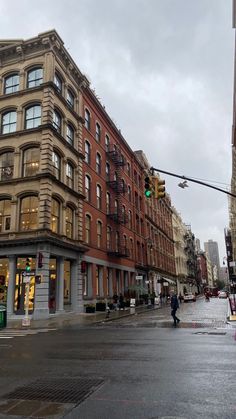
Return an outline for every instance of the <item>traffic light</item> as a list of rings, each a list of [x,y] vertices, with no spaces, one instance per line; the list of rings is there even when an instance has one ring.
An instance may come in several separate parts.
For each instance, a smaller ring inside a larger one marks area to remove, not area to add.
[[[165,197],[165,180],[160,180],[162,179],[155,178],[155,197],[156,199],[160,199]]]
[[[26,260],[25,270],[28,274],[31,270],[30,264],[30,260],[28,257]]]
[[[147,176],[147,178],[146,176],[144,180],[145,182],[145,195],[147,198],[151,198],[153,194],[153,187],[152,178],[151,176]]]
[[[38,268],[42,268],[43,266],[43,255],[40,251],[38,254]]]

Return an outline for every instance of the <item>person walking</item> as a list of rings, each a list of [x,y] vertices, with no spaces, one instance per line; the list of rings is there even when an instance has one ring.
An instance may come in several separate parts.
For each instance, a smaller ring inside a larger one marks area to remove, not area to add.
[[[171,315],[173,318],[174,322],[174,326],[175,328],[178,322],[179,324],[180,320],[176,315],[176,313],[179,307],[178,299],[176,294],[174,292],[171,296]]]

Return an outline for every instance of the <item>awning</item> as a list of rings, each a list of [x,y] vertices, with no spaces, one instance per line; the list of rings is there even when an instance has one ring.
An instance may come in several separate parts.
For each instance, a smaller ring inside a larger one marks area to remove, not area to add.
[[[171,284],[172,284],[176,285],[175,281],[172,280],[168,278],[162,277],[163,280]]]

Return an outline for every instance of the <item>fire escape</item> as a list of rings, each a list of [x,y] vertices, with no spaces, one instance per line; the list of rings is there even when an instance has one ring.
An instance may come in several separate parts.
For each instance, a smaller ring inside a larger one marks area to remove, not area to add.
[[[111,191],[110,196],[111,198],[109,207],[107,209],[107,216],[110,220],[115,234],[112,234],[110,245],[107,251],[108,255],[118,257],[129,257],[130,253],[128,248],[127,243],[124,238],[124,225],[128,222],[128,218],[123,203],[123,197],[127,190],[127,186],[122,178],[122,174],[123,168],[126,163],[124,157],[121,153],[117,146],[111,150],[109,148],[106,153],[109,160],[111,164],[110,167],[111,171],[107,175],[107,184]]]

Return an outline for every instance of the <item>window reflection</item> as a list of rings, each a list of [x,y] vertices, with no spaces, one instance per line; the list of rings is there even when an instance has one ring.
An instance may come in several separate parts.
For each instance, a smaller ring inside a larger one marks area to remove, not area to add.
[[[5,78],[4,93],[7,94],[17,92],[19,89],[19,75],[17,74],[13,74]]]
[[[11,179],[13,177],[14,161],[14,156],[13,152],[7,152],[9,153],[4,153],[0,155],[0,181],[7,180]]]
[[[8,133],[15,132],[16,131],[16,127],[17,115],[16,111],[10,111],[5,113],[4,113],[2,117],[2,134],[6,134]]]
[[[60,165],[61,165],[60,161],[60,157],[57,153],[53,151],[52,156],[53,173],[55,177],[59,180],[60,180]]]
[[[34,68],[28,72],[27,83],[27,87],[29,88],[36,87],[41,85],[43,81],[43,69],[41,68]]]
[[[11,217],[11,201],[9,200],[1,200],[0,203],[0,232],[10,231]]]
[[[25,121],[25,125],[26,129],[35,128],[41,125],[41,106],[39,105],[35,105],[26,109]]]

